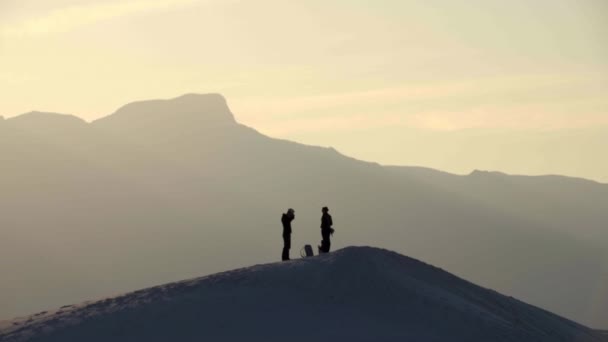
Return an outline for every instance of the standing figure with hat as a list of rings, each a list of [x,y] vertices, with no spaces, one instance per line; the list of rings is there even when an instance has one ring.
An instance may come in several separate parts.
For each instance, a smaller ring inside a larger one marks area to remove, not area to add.
[[[319,253],[329,253],[331,245],[330,236],[333,234],[334,230],[332,227],[333,223],[332,217],[329,213],[328,207],[323,207],[322,210],[321,227],[321,231],[322,237],[321,246],[318,245]]]
[[[282,260],[285,261],[290,260],[289,251],[291,247],[291,234],[292,232],[291,223],[295,218],[295,213],[294,209],[289,208],[287,213],[283,213],[281,220],[283,227],[283,232],[282,237],[283,235],[284,246],[282,252]]]

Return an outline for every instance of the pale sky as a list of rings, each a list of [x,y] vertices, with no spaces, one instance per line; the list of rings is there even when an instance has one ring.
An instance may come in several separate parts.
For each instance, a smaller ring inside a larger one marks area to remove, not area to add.
[[[174,97],[186,93],[222,93],[239,121],[268,135],[316,145],[332,146],[347,155],[384,164],[419,165],[465,174],[476,168],[523,174],[564,174],[608,182],[608,19],[608,3],[604,0],[375,0],[262,0],[250,1],[228,0],[0,0],[0,115],[9,117],[33,110],[74,114],[89,121],[109,114],[122,105],[137,100]]]

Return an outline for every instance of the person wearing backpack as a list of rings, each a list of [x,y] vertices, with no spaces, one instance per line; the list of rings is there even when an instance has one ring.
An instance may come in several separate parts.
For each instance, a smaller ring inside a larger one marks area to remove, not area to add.
[[[322,210],[321,227],[321,231],[322,237],[321,246],[318,245],[319,253],[329,253],[331,245],[330,236],[333,234],[334,230],[332,227],[333,223],[332,217],[329,213],[328,207],[323,207]]]
[[[291,223],[295,218],[295,212],[293,208],[289,208],[287,213],[283,213],[281,220],[283,227],[283,240],[284,244],[282,252],[282,261],[290,260],[289,252],[291,247],[291,234],[292,232]]]

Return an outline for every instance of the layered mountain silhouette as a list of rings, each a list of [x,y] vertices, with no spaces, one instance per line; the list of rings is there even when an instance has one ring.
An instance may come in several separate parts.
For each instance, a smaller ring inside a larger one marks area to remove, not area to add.
[[[66,305],[57,310],[43,312],[6,323],[0,330],[0,341],[35,341],[40,342],[63,341],[240,341],[244,340],[283,341],[287,337],[294,341],[404,341],[536,341],[562,341],[593,342],[608,341],[600,333],[515,299],[475,285],[437,268],[390,251],[367,247],[349,247],[328,255],[284,263],[260,265],[145,289],[123,295],[75,305]]]
[[[72,116],[36,112],[0,121],[0,242],[0,318],[9,318],[69,303],[112,294],[281,258],[281,213],[289,207],[296,208],[292,257],[304,243],[316,244],[320,240],[319,223],[321,206],[329,206],[335,222],[334,246],[375,244],[420,258],[468,279],[582,323],[599,328],[608,326],[608,206],[608,185],[585,180],[556,176],[528,177],[478,171],[464,177],[424,168],[382,166],[349,158],[330,148],[310,146],[270,138],[236,122],[222,95],[187,95],[169,100],[142,101],[127,105],[108,117],[89,123]]]

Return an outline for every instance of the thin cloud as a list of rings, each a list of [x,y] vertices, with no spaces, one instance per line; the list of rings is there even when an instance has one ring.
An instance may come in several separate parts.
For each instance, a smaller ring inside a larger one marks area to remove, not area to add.
[[[303,113],[331,109],[358,107],[364,105],[379,105],[401,103],[405,104],[417,101],[473,98],[504,94],[538,94],[541,90],[553,91],[565,86],[574,87],[581,87],[591,83],[598,83],[599,81],[587,75],[527,75],[525,76],[516,76],[458,81],[436,82],[427,84],[409,85],[330,94],[297,96],[279,97],[256,96],[242,97],[238,100],[238,105],[244,108],[252,108],[254,112],[258,112],[266,117],[280,117],[289,116],[295,112]]]
[[[245,122],[272,134],[285,136],[289,134],[338,130],[356,130],[382,127],[401,126],[434,131],[452,131],[466,129],[529,129],[546,130],[579,128],[597,125],[608,125],[607,104],[599,81],[586,75],[538,75],[457,82],[451,82],[376,89],[354,92],[313,96],[241,98],[231,102],[235,104],[235,112],[242,113]],[[576,97],[555,101],[546,96],[566,92],[577,91]],[[452,108],[435,108],[434,103],[458,102],[460,99],[469,105],[456,105]],[[510,96],[529,97],[526,101],[512,101]],[[424,103],[424,108],[409,106],[414,103]],[[386,111],[386,104],[399,108]]]
[[[295,134],[359,131],[392,127],[406,127],[426,131],[445,132],[472,129],[526,130],[544,131],[582,129],[601,126],[608,127],[608,117],[603,113],[589,113],[585,115],[574,115],[569,111],[561,111],[548,109],[541,105],[515,105],[507,108],[500,106],[487,106],[456,111],[423,111],[412,113],[372,113],[341,116],[305,117],[283,120],[247,122],[267,134],[275,136],[287,136]]]
[[[468,129],[502,129],[525,130],[535,130],[539,131],[577,129],[598,126],[608,126],[608,117],[602,112],[588,113],[580,115],[569,109],[548,108],[544,105],[514,105],[506,108],[498,106],[489,106],[460,111],[440,111],[416,113],[401,121],[403,125],[434,131],[454,131]]]
[[[200,0],[140,0],[125,2],[75,6],[54,10],[43,16],[27,19],[21,22],[0,26],[0,33],[6,37],[17,37],[45,35],[72,31],[81,27],[117,17],[121,17],[143,12],[152,11],[161,11],[177,7],[195,4],[200,2]]]

